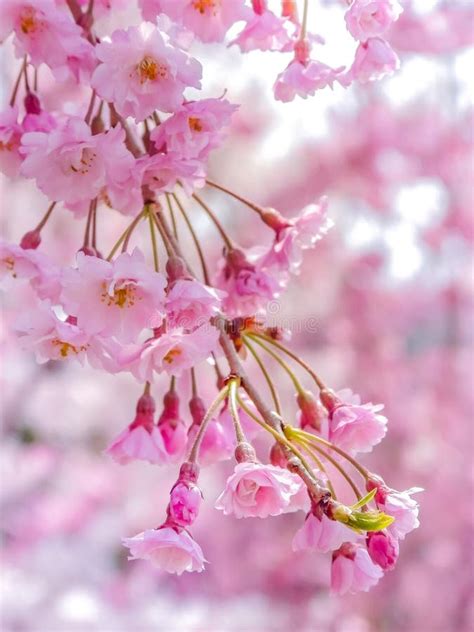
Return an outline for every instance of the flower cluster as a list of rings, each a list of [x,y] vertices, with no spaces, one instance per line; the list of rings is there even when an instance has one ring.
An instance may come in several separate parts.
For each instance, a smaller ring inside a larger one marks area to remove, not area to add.
[[[7,291],[28,293],[30,307],[15,325],[21,346],[34,352],[38,362],[75,360],[111,374],[129,372],[142,386],[134,419],[105,450],[121,466],[138,459],[154,465],[181,464],[179,477],[171,491],[164,523],[123,541],[134,559],[146,559],[167,572],[203,571],[205,555],[188,530],[197,518],[202,495],[198,485],[199,467],[235,458],[237,463],[215,505],[217,509],[240,518],[275,516],[304,510],[306,516],[294,538],[293,549],[332,553],[332,588],[337,593],[369,589],[397,561],[399,540],[418,525],[418,504],[410,497],[417,489],[397,493],[360,463],[358,455],[369,451],[385,437],[387,422],[380,405],[364,404],[350,391],[331,391],[316,372],[283,343],[285,331],[264,325],[267,302],[280,296],[293,276],[301,271],[304,252],[316,246],[332,226],[324,196],[289,219],[273,208],[264,207],[207,178],[207,158],[223,141],[236,107],[223,97],[190,99],[184,93],[201,88],[202,66],[189,51],[194,38],[207,42],[223,41],[234,23],[245,20],[246,25],[233,41],[243,52],[254,49],[293,52],[295,58],[277,80],[274,94],[283,102],[331,84],[375,79],[397,67],[396,56],[381,37],[401,12],[397,1],[353,1],[345,18],[350,32],[360,43],[352,69],[332,69],[310,58],[311,45],[318,39],[307,34],[308,2],[304,0],[301,22],[292,3],[284,3],[280,18],[261,0],[247,4],[242,0],[143,0],[139,3],[145,22],[97,37],[94,1],[84,7],[72,0],[63,6],[48,0],[2,3],[2,39],[12,35],[16,54],[23,59],[8,107],[0,115],[1,169],[7,176],[31,178],[50,203],[42,220],[16,244],[0,243],[0,281]],[[270,235],[265,244],[246,249],[238,245],[206,198],[209,190],[219,191],[256,215]],[[52,213],[63,207],[85,222],[83,238],[67,265],[59,265],[39,249],[42,232]],[[75,98],[50,111],[44,108],[39,72],[50,71],[57,82],[75,82],[88,99]],[[296,397],[295,424],[283,417],[276,387],[261,358],[269,355],[292,380]],[[190,206],[197,206],[215,226],[223,243],[222,256],[212,270]],[[111,208],[131,220],[106,255],[98,218],[105,219]],[[272,393],[272,405],[266,404],[245,371],[246,358],[254,358]],[[188,228],[202,269],[194,272],[175,220],[179,214]],[[215,372],[217,395],[208,407],[198,389],[203,373]],[[158,418],[152,391],[163,374],[170,380]],[[252,444],[256,433],[271,437],[269,459],[259,459]],[[355,497],[352,505],[339,502],[336,487],[345,482]],[[295,366],[313,379],[318,393],[302,388]],[[189,417],[180,410],[187,390],[177,379],[189,376]],[[143,227],[150,239],[149,251],[132,244]],[[363,478],[364,494],[353,474]]]

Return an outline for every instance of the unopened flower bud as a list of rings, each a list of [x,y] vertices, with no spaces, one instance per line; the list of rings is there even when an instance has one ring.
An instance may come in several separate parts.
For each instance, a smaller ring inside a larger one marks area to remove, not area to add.
[[[297,394],[297,403],[300,410],[299,419],[300,425],[302,429],[308,427],[320,432],[322,421],[324,418],[324,412],[321,404],[311,392],[307,390]]]
[[[399,554],[399,541],[387,532],[380,531],[368,533],[366,542],[368,552],[373,562],[379,565],[384,570],[391,570],[395,567]]]
[[[261,217],[265,224],[272,228],[278,234],[282,230],[292,225],[290,221],[285,218],[276,210],[272,208],[267,208],[262,211]]]
[[[171,256],[167,261],[166,266],[166,270],[168,277],[170,283],[171,283],[179,279],[188,278],[189,274],[184,260],[180,257],[175,256]]]
[[[169,517],[173,523],[183,527],[187,527],[191,525],[197,517],[202,499],[202,495],[198,486],[191,482],[178,482],[171,491],[168,512]]]
[[[308,40],[304,40],[298,39],[294,46],[295,58],[299,63],[305,64],[308,62],[310,55],[310,51],[311,47]]]
[[[28,250],[29,249],[36,249],[41,242],[41,236],[39,231],[35,229],[24,234],[21,240],[20,244],[21,248]]]
[[[197,482],[200,470],[199,464],[190,461],[186,461],[181,464],[179,475],[179,481],[184,481]]]
[[[136,410],[137,414],[149,415],[153,415],[156,409],[155,404],[154,398],[149,394],[143,394],[139,399],[137,403]]]
[[[320,393],[320,398],[321,402],[326,409],[330,415],[336,408],[338,406],[342,403],[335,393],[330,389],[323,389]]]
[[[286,469],[288,462],[288,460],[284,452],[284,450],[280,442],[276,441],[273,445],[270,452],[270,461],[272,465],[281,467]]]
[[[33,92],[28,92],[24,99],[24,104],[25,110],[27,114],[33,114],[37,115],[41,113],[41,106],[39,98]]]
[[[198,426],[201,424],[206,412],[206,407],[201,397],[197,396],[193,396],[189,402],[189,407],[192,419],[193,419],[193,425]]]
[[[247,442],[241,442],[236,446],[235,453],[235,458],[238,463],[247,462],[256,462],[256,453],[252,445]]]

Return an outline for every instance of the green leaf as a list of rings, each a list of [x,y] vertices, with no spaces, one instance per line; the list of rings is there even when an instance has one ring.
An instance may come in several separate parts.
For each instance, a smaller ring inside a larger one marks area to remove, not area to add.
[[[351,506],[351,509],[355,510],[360,508],[372,501],[375,496],[377,492],[377,488],[375,488],[365,496],[362,498],[355,504]]]
[[[353,511],[349,519],[348,526],[365,531],[379,531],[384,529],[394,522],[394,518],[382,512],[376,511]]]

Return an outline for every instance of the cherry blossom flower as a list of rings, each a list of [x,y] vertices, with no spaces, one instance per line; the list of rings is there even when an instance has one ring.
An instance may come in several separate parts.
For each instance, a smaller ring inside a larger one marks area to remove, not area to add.
[[[201,548],[188,532],[184,530],[177,530],[170,527],[162,527],[158,529],[149,529],[130,538],[123,538],[122,542],[130,551],[130,559],[142,559],[150,561],[156,567],[167,572],[180,575],[184,572],[200,572],[204,570],[205,559]]]
[[[383,576],[383,572],[379,566],[373,563],[365,547],[356,544],[346,543],[333,553],[331,572],[331,589],[333,593],[340,595],[362,591],[366,592],[371,588],[378,583],[379,579]]]
[[[104,41],[97,45],[96,50],[100,63],[94,72],[92,79],[92,86],[101,97],[114,104],[118,112],[124,117],[133,116],[137,121],[141,121],[158,109],[166,112],[173,111],[181,105],[183,98],[183,92],[186,87],[200,88],[201,68],[199,63],[181,50],[167,43],[157,28],[148,22],[138,27],[130,27],[126,30],[118,30],[113,33],[110,42]]]
[[[261,265],[270,268],[275,268],[284,276],[290,272],[294,274],[299,272],[303,258],[303,251],[311,248],[326,235],[328,231],[333,225],[332,220],[327,217],[327,198],[321,198],[316,204],[312,204],[304,208],[298,216],[290,219],[285,218],[283,227],[277,230],[275,240],[269,251],[264,254],[260,261]]]
[[[196,365],[209,357],[211,353],[216,350],[219,336],[217,329],[209,325],[203,325],[188,333],[184,332],[182,328],[169,330],[145,341],[142,345],[134,345],[124,349],[119,360],[123,370],[129,370],[138,379],[142,381],[152,381],[154,374],[163,372],[179,377],[182,372]]]
[[[204,160],[211,150],[219,146],[224,135],[223,128],[229,124],[232,114],[237,110],[237,106],[231,104],[225,99],[210,98],[186,103],[170,117],[151,132],[150,138],[159,152],[163,151],[174,154],[183,159],[191,159]]]
[[[223,40],[229,28],[236,22],[244,19],[249,14],[249,10],[245,6],[244,0],[159,0],[160,10],[176,22],[182,24],[204,42],[215,42]]]
[[[176,484],[171,491],[170,495],[169,510],[169,516],[173,523],[183,527],[187,527],[194,523],[197,517],[202,499],[202,494],[198,486],[191,482],[187,481],[185,482],[181,481]]]
[[[66,310],[71,314],[77,317],[78,325],[90,334],[115,335],[125,342],[132,341],[142,329],[158,327],[162,322],[164,306],[164,289],[166,282],[164,276],[151,270],[146,264],[143,254],[136,248],[132,254],[123,253],[112,262],[107,261],[79,252],[77,256],[77,268],[65,269],[63,273],[61,299]]]
[[[200,446],[198,459],[201,466],[206,467],[222,461],[232,458],[235,447],[235,437],[222,422],[217,419],[211,419],[208,424]],[[192,446],[199,429],[199,425],[193,424],[190,429],[188,435],[188,447]]]
[[[321,399],[329,414],[329,439],[338,446],[352,453],[363,452],[368,452],[383,439],[386,433],[387,418],[378,413],[383,409],[383,405],[361,404],[360,396],[353,394],[349,388],[334,394],[329,391],[322,391]]]
[[[211,317],[216,314],[220,307],[223,293],[196,280],[190,279],[179,279],[172,284],[167,296],[165,304],[167,318],[172,327],[180,327],[189,330],[208,322]]]
[[[259,14],[254,14],[245,27],[229,45],[237,45],[242,52],[248,52],[253,50],[272,51],[281,51],[291,46],[292,40],[288,31],[287,21],[277,16],[271,11],[266,10]]]
[[[403,10],[401,6],[397,0],[354,0],[346,13],[345,18],[347,29],[355,39],[363,42],[370,38],[383,35],[389,28],[399,17]]]
[[[32,64],[38,66],[42,63],[48,64],[58,81],[63,81],[72,75],[76,80],[88,78],[95,64],[94,47],[82,35],[81,28],[76,24],[67,8],[61,8],[52,0],[30,0],[26,1],[10,0],[3,0],[0,6],[0,41],[4,40],[11,32],[15,33],[14,41],[15,51],[18,57],[28,54]]]
[[[320,518],[311,511],[307,516],[303,525],[296,533],[293,539],[292,547],[294,551],[310,550],[325,553],[339,548],[345,542],[354,541],[356,534],[343,524],[337,521],[329,519],[323,512]]]
[[[16,177],[19,173],[22,160],[22,156],[19,150],[23,131],[22,127],[18,122],[18,107],[8,107],[0,113],[0,171],[7,176],[11,178]]]
[[[24,249],[16,245],[0,240],[0,284],[6,289],[11,288],[15,282],[23,280],[28,280],[40,299],[49,299],[53,302],[57,301],[60,291],[59,269],[51,261],[47,256],[34,250]]]
[[[341,83],[346,86],[352,81],[356,80],[363,83],[380,79],[386,75],[390,75],[400,67],[400,60],[395,52],[386,41],[377,37],[369,39],[365,42],[359,44],[355,56],[353,64],[346,74],[341,79]]]
[[[134,420],[125,430],[121,432],[106,450],[106,453],[110,455],[117,463],[124,465],[135,460],[143,460],[153,464],[163,464],[166,460],[166,454],[161,435],[153,420],[155,408],[154,399],[150,396],[145,394],[137,401],[136,415]]]
[[[182,159],[173,154],[156,154],[152,156],[146,156],[137,160],[137,167],[142,170],[143,176],[143,184],[147,186],[150,190],[156,193],[173,192],[179,180],[187,194],[191,194],[195,188],[204,187],[206,174],[200,161]]]
[[[161,435],[167,458],[167,462],[173,463],[179,461],[183,458],[187,443],[187,432],[185,423],[179,413],[179,395],[172,389],[165,394],[163,401],[163,410],[158,421],[158,429]]]
[[[305,62],[294,58],[283,72],[279,74],[274,86],[274,91],[275,99],[284,102],[289,102],[293,100],[295,96],[299,96],[305,99],[310,95],[314,95],[316,90],[322,89],[328,86],[332,88],[334,81],[339,79],[345,67],[339,67],[334,69],[321,62],[311,59]]]
[[[381,532],[371,532],[367,534],[367,549],[371,559],[375,563],[385,571],[394,569],[399,553],[399,545],[398,540],[389,533]]]
[[[407,534],[418,527],[420,523],[418,519],[419,505],[411,496],[424,490],[421,488],[415,487],[401,492],[390,488],[378,477],[372,475],[369,479],[367,485],[367,491],[378,489],[375,498],[377,505],[382,511],[395,518],[394,522],[387,528],[388,532],[398,539],[404,539]]]
[[[303,485],[297,476],[279,467],[251,462],[237,463],[233,473],[227,481],[225,489],[216,501],[215,507],[223,511],[225,515],[234,514],[236,518],[253,517],[263,518],[301,509],[292,505],[292,499],[300,490]]]

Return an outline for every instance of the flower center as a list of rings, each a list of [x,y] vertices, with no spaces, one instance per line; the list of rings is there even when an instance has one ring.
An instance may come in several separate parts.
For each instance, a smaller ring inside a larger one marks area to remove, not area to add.
[[[112,282],[108,288],[105,282],[102,285],[101,302],[105,302],[108,307],[113,306],[117,306],[120,308],[129,307],[133,307],[137,300],[141,300],[141,297],[136,297],[136,291],[137,287],[135,283],[129,282],[116,283]]]
[[[168,68],[166,65],[159,62],[151,56],[145,56],[136,67],[140,83],[142,84],[148,81],[154,81],[167,78],[168,74]]]
[[[163,361],[167,363],[168,364],[172,364],[175,358],[180,356],[182,353],[181,349],[180,349],[176,347],[174,348],[173,348],[164,356]]]
[[[52,345],[59,347],[60,356],[64,358],[68,357],[69,353],[71,352],[77,355],[81,351],[85,351],[87,346],[80,346],[79,348],[67,342],[63,341],[59,339],[52,339]]]
[[[220,0],[195,0],[192,4],[193,8],[197,11],[202,15],[208,12],[212,14],[212,15],[216,15],[218,11],[220,4]]]
[[[191,131],[197,132],[201,132],[203,129],[202,123],[200,119],[196,117],[189,117],[188,122],[189,127]]]
[[[4,264],[7,271],[8,272],[10,272],[13,278],[16,278],[17,276],[15,269],[15,261],[13,257],[7,257],[3,259],[2,260],[3,265]]]
[[[89,172],[96,158],[96,154],[93,150],[89,148],[82,149],[80,160],[75,164],[70,164],[70,169],[75,173],[84,175]]]
[[[27,7],[23,9],[20,15],[20,25],[21,31],[25,34],[29,34],[35,32],[40,27],[40,23],[37,19],[36,10],[32,7]]]

